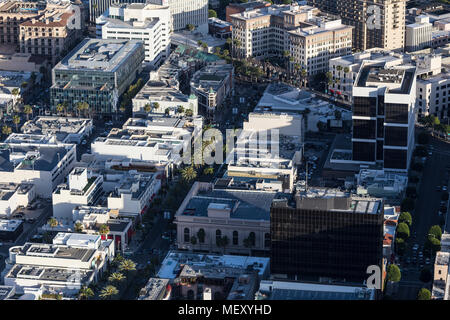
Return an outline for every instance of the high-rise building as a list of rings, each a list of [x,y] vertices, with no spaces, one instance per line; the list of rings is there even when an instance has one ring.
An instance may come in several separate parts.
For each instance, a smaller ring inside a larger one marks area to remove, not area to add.
[[[100,17],[96,19],[97,29],[97,38],[110,39],[120,39],[139,40],[144,43],[145,55],[144,61],[154,66],[158,66],[169,56],[170,42],[170,11],[168,6],[162,6],[150,4],[133,3],[131,4],[115,4],[110,6]]]
[[[197,29],[203,33],[208,33],[208,0],[148,0],[148,3],[152,3],[158,5],[169,6],[172,18],[172,31],[179,31],[185,29],[190,24],[194,25]]]
[[[405,41],[405,20],[406,0],[306,0],[309,4],[322,10],[329,13],[339,15],[344,24],[353,26],[353,48],[360,50],[364,50],[375,47],[392,50],[395,49],[403,49]]]
[[[416,98],[416,66],[403,65],[389,66],[387,61],[364,61],[355,80],[353,88],[353,132],[352,139],[353,161],[363,164],[382,164],[385,170],[406,171],[408,170],[414,146],[415,102]]]
[[[368,266],[376,265],[381,267],[382,259],[383,227],[383,199],[355,197],[341,191],[332,189],[310,189],[306,191],[301,191],[290,199],[279,198],[273,201],[271,209],[271,272],[274,277],[285,276],[292,279],[317,281],[321,278],[334,279],[340,281],[363,282],[367,277],[366,271]]]
[[[291,60],[290,69],[305,69],[309,75],[320,73],[327,71],[329,58],[350,54],[352,45],[352,27],[344,25],[337,17],[322,13],[316,8],[309,6],[287,5],[273,5],[268,7],[247,11],[231,15],[233,40],[237,43],[234,55],[244,58],[252,57],[262,59],[272,56],[286,57],[287,52]]]

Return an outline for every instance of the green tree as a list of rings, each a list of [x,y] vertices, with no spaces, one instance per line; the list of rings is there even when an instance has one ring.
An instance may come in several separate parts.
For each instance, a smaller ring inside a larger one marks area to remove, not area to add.
[[[154,102],[156,103],[153,103],[153,107],[156,111],[160,106],[161,105],[157,102]]]
[[[6,125],[2,126],[2,134],[7,136],[11,134],[12,132],[12,131],[11,127],[10,127]]]
[[[184,107],[182,106],[178,106],[177,111],[177,113],[181,114],[184,113]]]
[[[191,109],[187,109],[185,113],[186,116],[191,117],[193,116],[193,111]]]
[[[107,286],[103,288],[100,294],[100,297],[103,299],[111,299],[119,293],[118,289],[114,286],[110,285],[107,285]]]
[[[103,224],[101,225],[100,225],[99,229],[99,233],[102,235],[106,236],[110,231],[109,226],[107,224]]]
[[[136,270],[136,265],[133,261],[129,259],[126,259],[122,261],[119,266],[119,270],[122,271],[126,272],[127,274],[132,271]]]
[[[74,228],[75,232],[80,233],[83,231],[83,224],[80,222],[76,222],[74,226]]]
[[[419,291],[417,296],[417,300],[431,300],[431,293],[428,289],[424,288],[421,288]]]
[[[197,243],[197,238],[194,236],[193,235],[190,239],[190,241],[192,245],[196,245]]]
[[[58,221],[54,218],[53,217],[49,219],[48,222],[49,226],[52,228],[56,227],[57,225],[58,227]]]
[[[195,30],[195,25],[191,24],[187,24],[186,27],[187,30],[191,31],[191,32]]]
[[[393,282],[399,282],[401,279],[401,273],[399,267],[395,264],[390,264],[387,268],[387,280]]]
[[[429,230],[429,235],[433,235],[436,238],[440,240],[441,240],[442,234],[442,230],[440,226],[438,225],[433,225]]]
[[[151,110],[151,106],[148,102],[144,107],[144,111],[147,113],[149,113]]]
[[[212,175],[214,172],[214,168],[212,167],[206,167],[203,171],[204,175]]]
[[[78,298],[79,296],[79,300],[87,300],[94,296],[94,293],[92,289],[86,286],[84,286],[80,289],[79,293]]]
[[[410,213],[408,212],[402,212],[399,217],[399,221],[400,223],[402,222],[407,223],[410,228],[412,225],[412,217]]]
[[[225,252],[225,249],[228,245],[229,244],[229,240],[227,236],[223,236],[221,237],[216,239],[216,245],[219,247],[223,248],[223,252]]]
[[[184,180],[188,182],[193,180],[197,177],[197,173],[193,166],[190,166],[185,168],[181,170],[181,175]]]
[[[406,245],[405,240],[399,237],[396,237],[395,242],[395,247],[397,254],[402,255],[403,255],[406,249]]]
[[[33,110],[31,106],[29,105],[25,105],[24,108],[24,112],[27,116],[27,120],[29,120],[30,113],[31,115],[33,112]]]
[[[211,18],[217,18],[217,12],[215,10],[211,9],[209,9],[208,12],[208,17]]]
[[[409,238],[410,234],[410,231],[407,223],[402,222],[398,224],[397,229],[397,236],[403,239],[405,239]]]
[[[119,272],[114,272],[108,277],[108,281],[112,283],[120,283],[126,279],[125,275]]]
[[[18,131],[18,125],[19,125],[21,120],[19,115],[14,115],[13,118],[13,123],[14,123],[16,127],[16,131]]]

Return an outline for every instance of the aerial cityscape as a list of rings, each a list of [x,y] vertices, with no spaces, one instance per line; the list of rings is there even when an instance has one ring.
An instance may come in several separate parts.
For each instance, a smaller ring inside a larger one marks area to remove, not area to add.
[[[450,224],[449,217],[450,149],[450,0],[0,0],[0,300],[169,300],[187,303],[177,314],[209,317],[229,314],[269,314],[272,301],[303,300],[450,300]],[[234,307],[194,309],[186,301],[229,301]]]

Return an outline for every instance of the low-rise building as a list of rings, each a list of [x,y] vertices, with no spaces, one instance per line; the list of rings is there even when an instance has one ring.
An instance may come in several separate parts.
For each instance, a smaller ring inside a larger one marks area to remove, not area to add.
[[[261,280],[259,290],[256,295],[256,300],[376,300],[376,290],[361,286],[341,285],[286,281],[266,280]]]
[[[434,300],[450,300],[450,279],[449,275],[450,253],[450,234],[444,233],[441,238],[441,250],[436,253],[434,264],[432,296],[431,298]]]
[[[0,240],[5,241],[14,241],[20,236],[23,231],[23,221],[21,220],[14,220],[0,219]]]
[[[70,297],[77,296],[81,287],[97,281],[114,257],[114,241],[102,241],[100,235],[90,235],[74,233],[58,233],[55,237],[52,244],[46,244],[26,243],[22,246],[15,246],[10,248],[4,280],[5,285],[15,286],[17,293],[23,293],[26,288],[38,288],[42,286],[45,292],[60,294]]]
[[[25,207],[34,200],[36,196],[35,187],[33,184],[25,183],[0,183],[0,217],[6,218],[10,218],[11,216],[20,206]]]
[[[29,99],[34,85],[39,83],[41,77],[38,78],[34,75],[32,78],[32,72],[0,71],[0,104],[2,107],[4,113],[11,114],[19,99],[21,99],[26,103]],[[34,83],[32,82],[37,81]]]
[[[215,184],[209,183],[195,182],[190,191],[175,214],[175,223],[177,227],[177,242],[178,249],[200,250],[217,253],[224,252],[235,254],[267,255],[270,248],[270,204],[277,194],[272,190],[256,190],[242,184],[238,187],[233,187],[230,180],[222,179]],[[223,243],[226,236],[227,243]]]
[[[101,236],[102,240],[113,240],[115,244],[115,249],[123,252],[128,246],[132,238],[134,230],[132,220],[127,218],[123,218],[117,209],[108,209],[104,207],[100,207],[78,206],[73,211],[73,219],[74,225],[72,230],[88,234],[99,234],[101,225],[106,225],[108,230],[107,234],[102,234]],[[81,230],[76,230],[78,225],[79,222],[81,225]]]
[[[171,286],[169,283],[169,279],[150,278],[145,286],[140,290],[138,300],[169,300],[171,293]]]
[[[154,80],[150,79],[146,84],[132,100],[133,106],[133,116],[147,115],[150,113],[176,115],[189,115],[198,116],[198,100],[196,96],[183,94],[178,88],[178,83],[175,79],[167,80]]]
[[[327,124],[329,121],[336,120],[336,114],[338,110],[342,121],[350,121],[352,113],[346,109],[338,107],[335,105],[318,97],[313,93],[282,83],[271,83],[266,88],[263,95],[254,110],[254,112],[307,114],[304,123],[304,132],[310,131],[315,132],[319,132],[319,123]]]
[[[381,170],[361,169],[359,173],[356,176],[357,188],[356,193],[359,195],[367,195],[387,199],[401,198],[402,195],[407,186],[408,180],[408,176],[406,173],[392,172]]]
[[[196,72],[191,80],[191,92],[197,96],[199,109],[200,113],[211,118],[213,118],[214,111],[221,106],[224,101],[231,93],[234,87],[234,66],[227,64],[226,65],[208,66]]]
[[[75,118],[67,117],[40,116],[28,121],[22,126],[21,131],[26,134],[41,135],[48,135],[55,136],[57,141],[64,143],[72,143],[79,144],[90,136],[93,130],[93,123],[92,119]]]
[[[230,22],[224,21],[214,17],[208,18],[209,34],[210,34],[215,37],[220,39],[224,39],[231,38],[232,36],[232,25]]]
[[[72,169],[76,161],[76,145],[72,144],[64,144],[56,142],[55,137],[48,137],[40,135],[11,134],[0,147],[0,181],[7,183],[30,183],[35,185],[35,191],[37,196],[44,198],[49,198],[54,190],[64,179]]]
[[[124,124],[123,129],[112,129],[108,137],[99,137],[91,144],[92,152],[98,159],[108,160],[112,158],[171,163],[177,164],[181,163],[182,159],[180,155],[180,151],[189,146],[202,132],[203,119],[199,116],[192,119],[154,115],[149,115],[147,119],[131,118]]]
[[[386,207],[385,205],[384,212],[384,220],[383,231],[384,235],[383,244],[383,257],[388,261],[392,261],[394,257],[395,242],[396,236],[396,230],[398,223],[398,219],[400,215],[400,207]]]
[[[260,279],[266,279],[269,274],[269,258],[247,256],[225,255],[209,255],[176,251],[169,251],[162,264],[157,276],[160,278],[168,278],[173,285],[172,292],[172,296],[176,298],[202,300],[207,300],[228,299],[232,300],[241,298],[252,300]]]
[[[52,195],[53,211],[53,217],[63,223],[72,221],[72,210],[76,207],[82,205],[95,205],[103,191],[103,176],[94,174],[86,168],[76,167],[71,172],[68,177],[68,184],[63,184],[59,185]]]

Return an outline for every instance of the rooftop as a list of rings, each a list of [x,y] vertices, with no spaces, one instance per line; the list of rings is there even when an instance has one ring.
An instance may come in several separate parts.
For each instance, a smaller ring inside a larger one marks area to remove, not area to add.
[[[141,289],[140,294],[138,299],[141,300],[161,300],[161,295],[165,294],[166,289],[169,284],[169,279],[154,278],[150,278],[144,288]]]
[[[63,142],[70,140],[70,135],[79,135],[83,134],[88,126],[92,126],[92,119],[81,119],[65,117],[60,117],[42,116],[28,121],[22,126],[21,131],[26,134],[49,135],[55,135],[58,141]]]
[[[202,272],[208,272],[208,270],[216,269],[216,270],[228,268],[242,270],[252,269],[257,271],[260,277],[263,277],[267,272],[269,265],[269,258],[246,256],[222,255],[210,255],[173,251],[169,251],[162,264],[157,276],[161,278],[175,279],[186,264],[192,268],[198,269],[201,268]]]
[[[54,70],[86,70],[110,72],[115,72],[119,66],[137,50],[143,46],[143,43],[133,40],[100,39],[85,39],[54,67]]]
[[[8,220],[0,219],[0,231],[5,232],[13,232],[24,222],[21,220]]]

